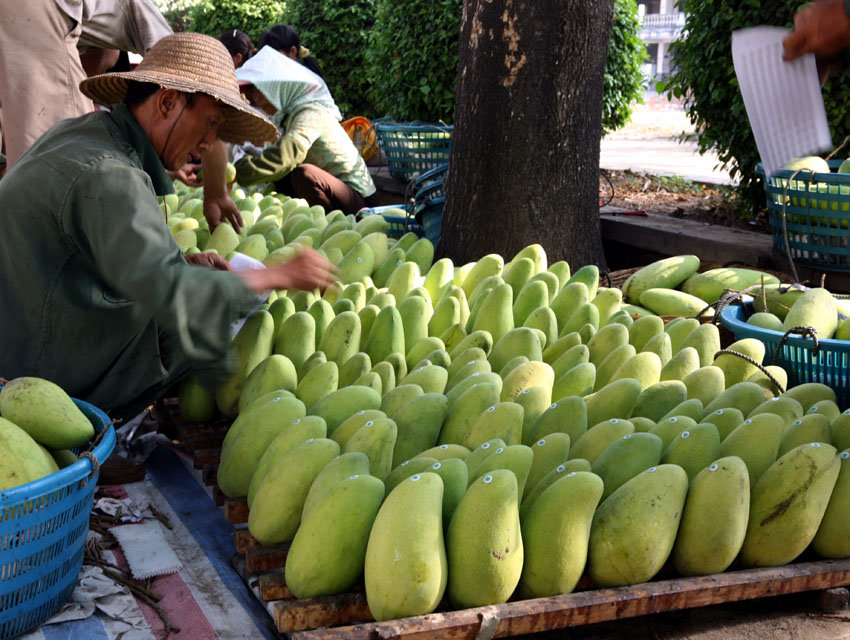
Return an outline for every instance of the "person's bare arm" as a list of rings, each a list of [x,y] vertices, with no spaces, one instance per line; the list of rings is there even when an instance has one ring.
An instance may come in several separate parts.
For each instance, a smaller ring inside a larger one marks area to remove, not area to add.
[[[305,248],[291,261],[265,269],[254,269],[235,272],[237,276],[241,278],[246,287],[257,293],[261,293],[268,290],[293,289],[303,290],[324,289],[337,279],[335,267],[315,250]]]
[[[226,171],[227,163],[226,146],[223,141],[217,140],[210,151],[202,156],[202,163],[204,175],[204,193],[203,212],[211,232],[223,221],[229,221],[238,234],[241,230],[244,222],[240,212],[229,195],[226,182]]]

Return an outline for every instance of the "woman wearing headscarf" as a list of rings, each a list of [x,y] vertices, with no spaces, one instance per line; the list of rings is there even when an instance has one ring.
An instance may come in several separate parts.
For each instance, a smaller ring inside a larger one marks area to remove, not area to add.
[[[236,72],[244,93],[254,105],[269,115],[283,133],[277,142],[267,147],[259,155],[246,155],[235,162],[238,184],[247,185],[273,181],[278,192],[305,199],[311,205],[321,204],[326,210],[338,209],[353,214],[365,207],[373,206],[376,189],[365,163],[340,123],[341,115],[323,80],[300,64],[268,46],[263,48]]]

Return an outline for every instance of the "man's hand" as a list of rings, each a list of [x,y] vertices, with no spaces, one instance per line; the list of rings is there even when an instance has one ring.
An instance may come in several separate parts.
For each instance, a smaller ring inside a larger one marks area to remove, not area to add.
[[[218,270],[227,271],[233,271],[230,265],[220,254],[209,252],[211,253],[200,253],[188,254],[184,256],[187,262],[195,266],[205,267]]]
[[[294,289],[305,290],[324,289],[337,279],[337,269],[315,250],[305,248],[289,262],[266,269],[247,270],[236,272],[248,288],[257,293],[273,289]]]
[[[203,213],[209,226],[210,232],[213,232],[218,225],[225,221],[229,221],[238,234],[241,230],[244,222],[240,212],[231,198],[225,194],[214,197],[205,190],[203,205]]]
[[[791,33],[783,42],[785,60],[790,61],[808,53],[815,53],[820,78],[823,83],[836,67],[837,58],[850,43],[850,19],[845,12],[843,0],[818,0],[801,9],[795,16],[795,26]]]
[[[179,180],[188,186],[195,187],[203,186],[203,181],[199,178],[198,173],[200,169],[199,165],[186,163],[176,171],[167,171],[168,175],[173,179],[177,179]]]

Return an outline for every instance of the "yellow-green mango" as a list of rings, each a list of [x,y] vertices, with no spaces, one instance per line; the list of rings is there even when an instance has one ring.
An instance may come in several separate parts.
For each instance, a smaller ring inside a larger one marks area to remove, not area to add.
[[[615,372],[629,360],[636,355],[636,349],[630,344],[624,344],[614,349],[608,355],[595,369],[595,380],[593,385],[595,390],[599,390],[608,384]]]
[[[308,309],[308,313],[315,319],[315,347],[318,348],[325,331],[335,315],[331,305],[327,300],[319,299],[312,304]]]
[[[274,353],[286,356],[294,366],[296,370],[303,365],[307,358],[314,353],[316,340],[316,319],[308,312],[301,311],[291,314],[283,321],[274,343]]]
[[[433,458],[438,461],[454,458],[464,460],[468,456],[470,452],[467,448],[457,444],[441,444],[424,451],[417,455],[421,457],[428,457]]]
[[[591,464],[586,460],[579,458],[568,460],[553,469],[537,482],[534,487],[530,489],[522,500],[520,506],[520,516],[521,522],[525,520],[526,516],[539,496],[558,480],[573,472],[591,472]]]
[[[434,245],[426,238],[419,238],[410,248],[406,253],[406,260],[413,262],[418,266],[420,273],[424,274],[428,272],[432,265],[434,256]]]
[[[305,416],[306,408],[300,400],[282,397],[273,399],[255,410],[237,418],[231,427],[223,443],[220,462],[217,474],[217,481],[223,493],[230,497],[246,496],[255,467],[268,446],[283,429],[297,419]]]
[[[656,426],[656,422],[646,417],[640,416],[633,416],[628,419],[630,420],[635,428],[635,432],[648,433],[652,428]]]
[[[515,299],[512,306],[513,320],[515,326],[522,326],[533,311],[539,308],[549,306],[549,290],[547,286],[544,282],[539,280],[526,283],[518,293],[514,293]]]
[[[694,274],[681,284],[681,290],[698,297],[707,303],[714,302],[720,298],[725,290],[740,291],[756,285],[779,285],[779,280],[776,276],[752,269],[728,267],[721,267]]]
[[[789,389],[783,395],[786,397],[790,397],[798,401],[806,413],[815,404],[823,400],[827,400],[836,401],[836,395],[834,390],[825,384],[815,382],[799,384]]]
[[[398,307],[398,312],[402,321],[404,344],[406,348],[415,344],[421,339],[428,337],[428,323],[433,313],[433,309],[430,302],[417,295],[412,295],[402,300]]]
[[[369,459],[370,474],[382,480],[387,477],[392,469],[393,451],[397,437],[397,427],[395,422],[389,418],[379,419],[368,421],[349,438],[342,450],[345,453],[356,451],[364,453]]]
[[[438,337],[452,326],[460,322],[461,318],[460,308],[460,304],[457,298],[450,296],[446,296],[436,306],[432,315],[428,323],[428,335]]]
[[[753,489],[747,531],[740,553],[741,563],[747,567],[778,566],[792,561],[806,549],[814,538],[825,513],[841,467],[839,455],[834,446],[818,443],[810,443],[793,449],[777,460],[762,475]]]
[[[29,433],[6,418],[0,417],[0,491],[13,488],[39,479],[60,470],[55,461],[33,438]]]
[[[457,506],[446,533],[446,545],[449,574],[447,589],[450,600],[455,607],[464,608],[505,603],[515,589],[521,575],[523,563],[523,545],[518,512],[518,497],[516,476],[509,470],[500,469],[486,474],[471,484]]]
[[[397,308],[393,306],[388,306],[381,309],[372,326],[368,337],[365,341],[364,350],[370,357],[371,361],[376,363],[386,359],[390,353],[396,353],[405,354],[404,329],[401,316]]]
[[[845,558],[850,556],[850,509],[850,451],[844,450],[839,454],[840,462],[840,470],[825,512],[812,543],[812,549],[820,556],[826,558]]]
[[[848,409],[831,422],[831,443],[839,450],[844,450],[850,448],[850,409]]]
[[[739,457],[746,463],[750,479],[750,486],[755,487],[757,482],[763,473],[776,461],[779,448],[786,425],[785,420],[775,414],[765,413],[746,420],[729,434],[721,443],[719,455],[723,457],[734,455]]]
[[[178,394],[178,408],[181,418],[188,423],[208,422],[215,416],[216,408],[214,391],[206,387],[194,376],[190,374],[180,382]]]
[[[266,393],[280,389],[295,392],[297,388],[297,374],[295,366],[286,356],[278,354],[272,354],[256,366],[246,379],[239,400],[239,413],[252,402]]]
[[[515,298],[522,288],[537,271],[534,261],[531,258],[525,257],[524,258],[514,259],[510,264],[506,266],[502,274],[502,278],[506,283],[511,285]],[[548,300],[548,288],[547,290],[547,302]]]
[[[366,552],[364,577],[368,605],[374,618],[379,621],[427,614],[436,609],[442,599],[447,581],[447,567],[442,518],[443,482],[435,473],[421,473],[404,480],[386,498],[379,511],[371,530]]]
[[[328,425],[328,434],[333,434],[337,427],[346,419],[360,410],[381,408],[381,394],[370,387],[360,386],[352,386],[339,389],[327,395],[308,409],[308,414],[322,416]]]
[[[447,528],[457,506],[465,494],[468,486],[468,469],[464,461],[458,458],[447,458],[433,462],[429,470],[442,478],[444,487],[443,500],[443,519],[444,527]]]
[[[502,401],[512,401],[525,389],[535,386],[547,386],[552,389],[554,381],[554,373],[551,366],[541,361],[530,361],[517,367],[507,375],[503,382],[500,397]]]
[[[611,325],[603,326],[590,340],[586,346],[588,353],[588,361],[592,363],[598,367],[607,357],[611,353],[617,348],[629,343],[629,331],[627,327],[619,324],[613,324]]]
[[[467,335],[451,349],[448,350],[451,357],[453,358],[467,349],[473,347],[479,347],[488,355],[493,348],[493,337],[488,331],[480,330],[471,332]]]
[[[251,475],[247,493],[247,500],[250,507],[258,488],[265,475],[277,462],[283,456],[296,447],[312,438],[325,438],[327,433],[327,427],[323,419],[316,416],[305,416],[296,419],[281,430],[268,445],[254,467]]]
[[[522,495],[533,460],[533,454],[530,448],[524,445],[510,445],[496,449],[493,454],[487,457],[469,473],[469,483],[471,484],[486,474],[498,469],[506,469],[512,471],[516,478],[518,491],[518,495]]]
[[[426,393],[418,396],[403,406],[393,415],[398,431],[393,451],[392,464],[393,468],[402,462],[413,457],[436,444],[448,407],[448,400],[440,393]]]
[[[462,282],[461,286],[468,298],[479,283],[486,278],[492,276],[499,276],[503,272],[504,264],[504,260],[499,254],[488,254],[477,261],[468,272]]]
[[[709,405],[724,392],[726,388],[725,381],[725,376],[722,370],[717,367],[709,365],[708,366],[700,367],[687,374],[682,380],[687,389],[688,399],[699,399],[705,408]],[[692,348],[687,348],[679,353],[684,353]]]
[[[587,362],[576,365],[559,377],[552,386],[551,396],[555,398],[562,398],[570,396],[587,396],[593,391],[597,378],[597,370],[592,363]]]
[[[705,423],[713,424],[717,427],[721,442],[738,426],[743,423],[745,418],[741,411],[733,407],[721,409],[717,409],[703,416],[702,422]]]
[[[591,427],[572,444],[569,454],[569,459],[582,458],[587,460],[592,464],[596,459],[610,444],[626,435],[634,433],[634,425],[626,419],[613,418],[596,424]]]
[[[629,337],[629,343],[635,348],[636,352],[641,351],[646,344],[654,337],[664,332],[664,322],[659,316],[643,316],[637,319],[633,324],[628,327]]]
[[[446,383],[445,392],[447,393],[458,384],[467,378],[467,377],[476,373],[487,373],[491,372],[491,363],[485,358],[470,360],[460,367],[455,369],[454,376],[447,368],[448,382]]]
[[[445,390],[448,375],[445,368],[437,365],[428,364],[417,368],[409,372],[399,383],[400,386],[412,384],[419,385],[425,393],[433,393],[442,394]]]
[[[609,384],[618,380],[626,378],[637,380],[641,385],[643,390],[659,382],[662,365],[662,361],[656,353],[644,351],[638,353],[627,360],[616,370],[609,380]]]
[[[369,475],[369,461],[367,456],[361,452],[342,453],[328,462],[321,470],[312,483],[305,499],[302,515],[302,520],[330,493],[334,486],[354,475]]]
[[[470,451],[470,453],[464,460],[468,470],[468,475],[471,476],[481,464],[489,457],[494,454],[496,450],[501,449],[507,446],[502,438],[495,438],[484,443],[478,447]]]
[[[438,294],[442,287],[452,281],[453,271],[453,261],[449,258],[442,258],[436,261],[426,273],[424,281],[424,286],[430,294],[432,299],[435,303],[438,299]]]
[[[689,347],[695,348],[699,354],[700,364],[703,368],[713,363],[716,354],[721,348],[719,330],[713,323],[704,323],[697,327],[687,335],[681,344],[679,350]]]
[[[319,362],[300,378],[295,394],[308,408],[313,406],[329,394],[337,390],[339,379],[339,369],[335,361]]]
[[[406,365],[408,371],[418,367],[414,366],[435,350],[444,350],[445,344],[440,338],[432,336],[426,336],[409,345],[404,345],[407,350],[404,356]],[[403,352],[394,352],[398,354]]]
[[[838,322],[838,316],[835,301],[830,292],[822,288],[812,288],[804,292],[794,303],[783,322],[783,330],[788,331],[796,327],[812,326],[820,339],[831,339],[836,329]]]
[[[587,343],[598,328],[599,326],[599,312],[597,308],[590,303],[585,303],[576,309],[561,327],[559,322],[559,328],[560,335],[565,335],[572,332],[577,331],[583,336],[582,342]]]
[[[511,359],[518,355],[525,355],[531,360],[542,360],[542,351],[538,337],[533,329],[525,327],[518,327],[509,331],[496,341],[488,357],[492,370],[498,371]]]
[[[720,445],[720,439],[718,430],[714,425],[706,423],[704,424],[697,424],[679,434],[666,449],[663,454],[661,462],[665,464],[675,464],[683,468],[687,474],[689,481],[693,481],[697,474],[710,465],[718,456]]]
[[[639,432],[627,434],[609,444],[596,458],[591,464],[591,470],[602,479],[604,483],[603,500],[629,480],[650,467],[657,465],[661,460],[663,448],[662,440],[654,434]]]
[[[684,416],[692,419],[696,423],[701,420],[704,413],[704,408],[701,401],[698,399],[688,399],[668,411],[661,419],[662,420],[676,416],[680,417]]]
[[[521,437],[521,441],[525,440],[530,434],[532,428],[543,413],[551,406],[552,400],[552,389],[546,386],[537,386],[526,389],[515,398],[514,402],[520,405],[523,409],[523,417]]]
[[[325,353],[328,361],[334,361],[339,367],[360,350],[361,332],[361,325],[359,316],[354,311],[344,311],[333,318],[323,332],[319,349]],[[374,363],[381,360],[373,358]]]
[[[484,298],[471,329],[473,331],[488,331],[495,342],[514,327],[514,323],[512,307],[512,293],[510,285],[502,284],[497,286]]]
[[[659,421],[667,415],[670,410],[687,400],[687,388],[680,380],[669,380],[656,383],[642,390],[632,410],[631,417],[647,417],[655,423]]]
[[[263,544],[273,544],[291,541],[299,527],[304,502],[311,485],[323,467],[340,453],[338,444],[328,439],[320,438],[309,440],[298,446],[282,457],[277,462],[265,475],[257,489],[249,513],[248,528],[253,537]]]
[[[804,416],[804,412],[801,404],[792,398],[786,397],[774,397],[755,407],[747,416],[748,418],[761,413],[774,413],[784,419],[787,426]]]
[[[472,427],[479,415],[488,408],[498,403],[499,399],[499,387],[491,383],[482,383],[469,386],[458,398],[454,405],[448,405],[447,412],[438,440],[440,444],[462,444],[465,437]]]
[[[781,440],[777,456],[780,457],[792,449],[803,444],[818,442],[831,445],[831,435],[830,422],[825,416],[818,414],[807,414],[789,425],[785,431]]]
[[[600,317],[600,326],[604,326],[609,322],[612,315],[619,310],[622,303],[622,294],[621,290],[614,288],[609,288],[601,290],[591,299],[591,303],[599,309]]]
[[[565,261],[561,260],[550,265],[547,270],[557,276],[559,281],[559,289],[566,285],[571,276],[571,272],[569,264]]]
[[[577,440],[587,429],[587,413],[584,401],[580,396],[567,396],[559,399],[551,405],[538,419],[531,429],[526,444],[532,443],[553,433],[564,433],[570,437],[571,442]]]
[[[535,501],[522,520],[522,533],[525,550],[525,558],[518,588],[519,597],[532,598],[554,596],[572,592],[584,571],[587,558],[591,526],[594,514],[602,494],[603,484],[599,477],[591,473],[571,471],[550,485]]]
[[[727,388],[737,383],[744,381],[757,371],[758,367],[744,359],[733,355],[721,354],[715,358],[712,364],[723,370]],[[765,350],[764,343],[758,339],[744,338],[733,343],[725,350],[742,354],[760,364],[764,358]]]
[[[422,455],[411,459],[406,460],[395,467],[385,478],[384,482],[387,492],[391,492],[399,483],[415,474],[431,470],[432,465],[438,461],[434,458]]]
[[[722,408],[728,408],[733,407],[738,409],[746,416],[757,406],[770,396],[765,397],[765,390],[760,386],[751,382],[740,382],[727,387],[724,391],[708,404],[705,406],[704,415],[707,415],[716,410]]]
[[[514,402],[499,402],[482,411],[472,424],[460,444],[472,450],[487,441],[497,437],[503,439],[508,445],[519,444],[521,440],[522,432],[523,410],[522,406]]]
[[[556,432],[538,440],[531,445],[533,456],[532,465],[527,479],[522,498],[524,499],[535,485],[552,470],[568,459],[570,444],[570,437],[564,433]]]
[[[765,312],[756,312],[747,319],[747,324],[777,332],[784,333],[783,323],[781,319],[773,313]]]
[[[274,320],[268,312],[262,309],[250,314],[232,342],[235,353],[235,362],[230,377],[215,390],[216,403],[222,414],[227,417],[235,417],[238,412],[238,404],[240,395],[247,377],[255,367],[272,353],[274,334]]]
[[[642,390],[641,382],[627,377],[622,379],[612,382],[593,394],[584,398],[587,409],[587,424],[594,425],[613,418],[625,418],[631,415],[634,406]]]
[[[821,400],[812,405],[805,413],[806,415],[813,414],[819,414],[825,416],[830,423],[834,421],[840,415],[841,411],[835,402],[831,400]]]
[[[677,571],[684,576],[708,575],[722,572],[730,566],[740,551],[746,533],[750,502],[750,491],[749,478],[745,463],[738,457],[722,457],[699,472],[691,481],[672,555],[672,561]]]
[[[560,337],[553,343],[547,344],[543,351],[543,361],[549,364],[553,364],[561,355],[571,348],[582,343],[581,338],[577,332],[564,335]]]
[[[343,448],[350,438],[363,426],[370,421],[388,417],[383,411],[371,409],[358,411],[338,425],[336,429],[329,436]]]
[[[681,433],[696,426],[696,422],[692,418],[685,416],[673,416],[660,421],[648,432],[661,438],[665,450]]]
[[[582,344],[579,344],[567,350],[551,364],[555,377],[556,381],[569,370],[578,365],[589,362],[589,352],[588,347]]]
[[[677,465],[659,465],[642,472],[618,488],[596,509],[591,527],[587,567],[588,574],[595,584],[601,587],[624,586],[648,581],[658,573],[669,556],[674,544],[688,488],[687,474]]]
[[[642,293],[650,288],[672,288],[678,286],[697,271],[700,265],[700,259],[694,255],[679,255],[659,260],[636,271],[623,284],[622,289],[625,301],[632,303],[637,303]]]
[[[664,326],[664,332],[669,335],[671,342],[671,347],[674,354],[679,352],[682,348],[685,340],[692,332],[700,326],[699,319],[679,317],[672,320]]]
[[[343,387],[352,385],[359,378],[371,370],[371,360],[366,352],[358,352],[346,361],[339,369],[339,378],[338,387]]]

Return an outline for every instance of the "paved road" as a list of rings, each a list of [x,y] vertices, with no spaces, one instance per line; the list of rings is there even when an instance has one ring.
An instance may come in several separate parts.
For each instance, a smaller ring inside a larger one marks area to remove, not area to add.
[[[602,140],[600,162],[601,168],[619,170],[629,169],[656,174],[676,175],[703,182],[727,184],[732,182],[728,172],[717,169],[718,161],[715,154],[698,155],[696,142],[679,142],[676,138],[683,132],[692,132],[693,128],[681,107],[654,96],[647,99],[647,104],[636,106],[630,123],[622,129],[608,135]]]

